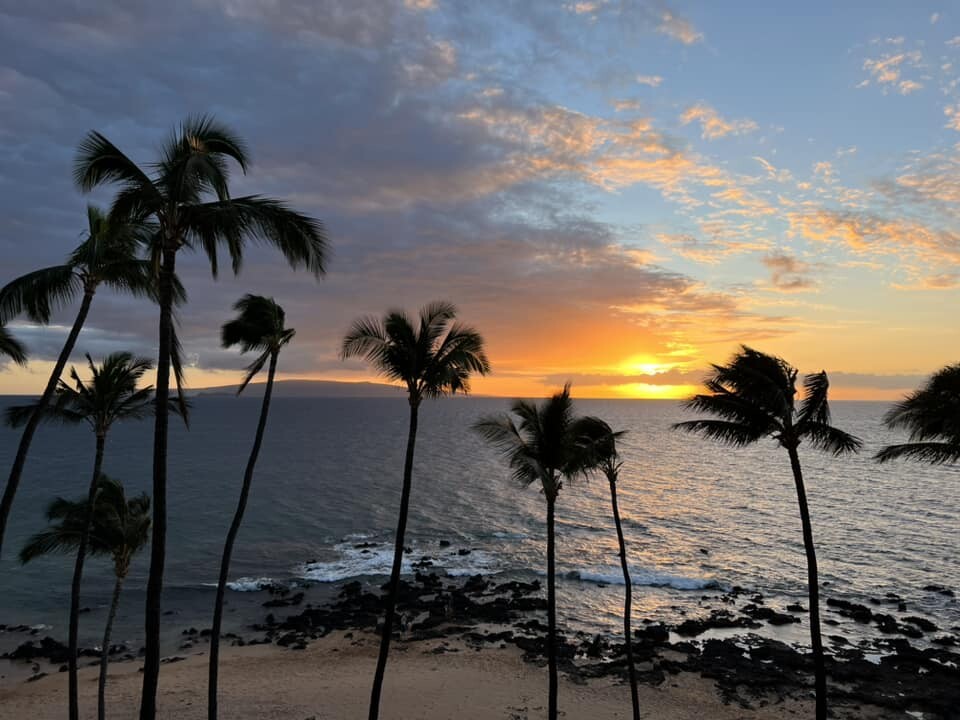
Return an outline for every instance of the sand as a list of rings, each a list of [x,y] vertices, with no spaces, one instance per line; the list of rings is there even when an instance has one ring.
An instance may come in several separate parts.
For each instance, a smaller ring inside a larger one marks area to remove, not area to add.
[[[221,667],[220,718],[243,720],[358,720],[365,719],[376,650],[373,635],[357,634],[358,640],[335,633],[299,651],[267,645],[223,649]],[[454,640],[396,643],[388,664],[381,713],[383,720],[443,719],[474,720],[493,718],[524,720],[546,717],[547,669],[523,661],[517,648],[474,650]],[[683,672],[657,687],[641,686],[643,717],[667,720],[724,720],[738,718],[772,719],[812,716],[812,701],[771,698],[767,706],[750,710],[723,704],[711,681]],[[199,653],[161,667],[159,717],[171,720],[206,719],[207,655]],[[54,672],[31,683],[10,677],[0,683],[0,719],[5,720],[60,720],[65,716],[67,674]],[[604,678],[579,685],[561,675],[559,702],[562,717],[602,720],[631,717],[628,687]],[[140,662],[117,662],[110,667],[107,718],[136,718],[141,678]],[[81,717],[96,718],[97,667],[84,667],[80,673]],[[434,653],[443,644],[457,652]]]

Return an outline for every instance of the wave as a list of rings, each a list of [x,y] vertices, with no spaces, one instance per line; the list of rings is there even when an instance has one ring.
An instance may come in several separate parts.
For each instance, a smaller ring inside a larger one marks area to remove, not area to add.
[[[721,583],[715,579],[707,578],[693,578],[649,571],[631,571],[631,579],[634,586],[661,587],[684,590],[722,589]],[[566,579],[597,584],[624,585],[624,579],[621,571],[604,569],[600,571],[592,570],[573,570],[563,574]]]
[[[253,592],[262,590],[268,587],[276,586],[282,584],[269,577],[252,578],[246,577],[242,577],[229,582],[225,585],[229,589],[236,592]],[[206,584],[216,587],[216,583],[210,584]]]
[[[323,583],[333,583],[363,576],[378,575],[389,575],[392,567],[394,549],[392,544],[362,544],[358,546],[350,542],[344,542],[333,547],[339,556],[329,561],[317,561],[306,563],[298,568],[297,575],[303,579]],[[401,570],[403,574],[412,574],[417,570],[429,571],[441,570],[452,576],[464,576],[497,572],[501,570],[492,554],[482,550],[474,550],[462,555],[456,550],[447,548],[437,553],[435,544],[428,548],[413,543],[411,552],[404,554]],[[421,558],[427,558],[433,565],[420,565]]]

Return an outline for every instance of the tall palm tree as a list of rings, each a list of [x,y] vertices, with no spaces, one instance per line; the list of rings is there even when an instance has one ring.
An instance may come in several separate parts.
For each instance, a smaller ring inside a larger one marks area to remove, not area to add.
[[[954,364],[943,368],[934,373],[921,388],[906,397],[887,412],[884,417],[884,422],[890,429],[904,429],[909,431],[909,443],[887,446],[876,455],[877,460],[884,462],[899,458],[907,458],[934,464],[954,463],[960,460],[960,364]]]
[[[218,662],[224,598],[233,548],[243,517],[266,425],[278,359],[280,351],[295,335],[295,329],[285,327],[285,312],[272,298],[246,294],[233,307],[240,315],[223,325],[221,335],[223,347],[228,348],[239,345],[242,352],[256,351],[261,353],[247,368],[245,377],[238,391],[238,396],[269,360],[268,373],[254,443],[247,463],[238,503],[224,546],[219,575],[210,640],[210,651],[208,701],[208,717],[215,720],[217,716]]]
[[[322,223],[292,210],[279,201],[254,195],[232,199],[229,189],[231,159],[245,172],[250,162],[244,142],[229,129],[207,115],[185,120],[161,148],[159,159],[145,172],[103,135],[92,131],[79,146],[74,175],[77,185],[85,192],[107,183],[120,187],[111,211],[119,217],[154,220],[159,226],[149,250],[158,269],[159,333],[156,390],[157,397],[153,457],[153,531],[145,617],[145,659],[140,720],[155,719],[160,656],[159,640],[163,575],[165,563],[169,376],[174,339],[173,316],[175,266],[178,253],[184,249],[204,251],[215,277],[218,271],[218,250],[227,250],[235,273],[240,271],[246,241],[253,240],[276,246],[293,267],[304,266],[318,277],[323,273],[328,247]]]
[[[557,720],[557,673],[556,602],[555,575],[555,506],[564,480],[585,473],[593,460],[582,440],[585,432],[584,419],[574,417],[569,383],[560,391],[539,406],[523,400],[514,400],[510,411],[520,419],[517,425],[509,415],[484,417],[472,426],[479,434],[501,451],[513,471],[513,478],[524,487],[538,482],[547,504],[547,543],[548,665],[549,671],[548,720]]]
[[[804,380],[804,396],[798,407],[796,382],[798,371],[782,359],[743,346],[726,365],[713,365],[711,373],[704,384],[709,393],[696,395],[685,403],[687,408],[716,416],[721,419],[695,420],[675,424],[674,428],[694,433],[737,447],[751,444],[765,438],[772,438],[787,451],[797,492],[808,570],[808,585],[811,640],[815,670],[816,720],[826,720],[827,714],[826,676],[820,625],[818,570],[813,536],[798,449],[802,442],[837,456],[858,451],[862,444],[858,438],[831,425],[828,398],[829,381],[826,372],[807,375]]]
[[[380,375],[407,386],[409,408],[409,428],[404,467],[400,509],[395,539],[394,554],[377,665],[371,696],[369,720],[378,719],[381,692],[392,633],[400,576],[411,487],[419,408],[424,398],[438,397],[459,392],[468,393],[470,374],[487,374],[490,369],[482,337],[472,328],[456,321],[456,308],[450,303],[441,301],[431,303],[421,308],[418,326],[402,310],[389,311],[383,318],[367,317],[356,320],[343,340],[340,358],[361,357],[368,361]]]
[[[87,423],[95,435],[94,465],[85,506],[87,511],[86,520],[76,544],[77,552],[72,580],[68,638],[69,704],[69,716],[71,720],[77,720],[79,716],[77,666],[80,593],[84,563],[93,526],[94,504],[100,481],[107,436],[114,423],[126,420],[141,419],[149,415],[152,408],[152,387],[137,388],[139,381],[152,366],[149,360],[137,358],[127,352],[118,352],[108,356],[98,368],[90,355],[86,355],[91,376],[89,383],[83,381],[75,368],[71,368],[72,386],[64,381],[60,381],[53,403],[46,405],[39,403],[8,408],[6,412],[7,424],[16,428],[39,414],[42,419],[70,423]]]
[[[9,516],[25,465],[32,440],[41,418],[39,410],[49,404],[89,312],[95,294],[101,285],[136,296],[152,296],[156,288],[152,262],[138,258],[139,247],[154,230],[149,224],[117,220],[91,204],[87,209],[88,226],[84,240],[69,256],[63,264],[34,271],[13,280],[0,290],[0,324],[22,313],[37,323],[48,324],[55,310],[72,302],[80,295],[80,305],[71,329],[55,363],[33,415],[27,419],[0,504],[0,553]],[[183,293],[177,282],[174,289],[178,296]]]
[[[21,365],[25,365],[27,361],[27,353],[25,347],[14,337],[10,333],[4,325],[0,323],[0,357],[7,357],[15,363]]]
[[[111,557],[114,565],[115,583],[102,641],[98,690],[98,720],[105,719],[105,693],[112,627],[116,615],[123,583],[128,573],[132,559],[149,541],[150,515],[150,499],[144,494],[128,500],[125,496],[123,485],[102,474],[99,479],[92,512],[89,498],[72,502],[58,497],[48,508],[47,517],[51,524],[50,528],[33,536],[19,553],[22,564],[42,555],[78,551],[84,537],[89,535],[89,546],[86,552],[91,555]]]
[[[618,540],[619,554],[625,587],[623,616],[625,643],[634,720],[639,720],[640,714],[637,680],[632,645],[631,615],[632,609],[632,582],[629,571],[625,542],[619,509],[617,491],[617,485],[622,464],[617,445],[617,440],[624,435],[623,431],[616,432],[604,421],[598,418],[588,417],[583,420],[581,442],[589,455],[588,461],[592,469],[600,470],[608,481],[611,496],[612,508]]]

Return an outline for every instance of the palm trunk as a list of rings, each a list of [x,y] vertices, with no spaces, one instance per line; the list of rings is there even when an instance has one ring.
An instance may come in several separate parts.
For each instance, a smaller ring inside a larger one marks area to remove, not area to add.
[[[558,711],[557,703],[558,689],[557,664],[556,598],[555,581],[555,498],[547,494],[547,543],[548,637],[547,641],[549,682],[548,695],[548,720],[556,720]]]
[[[248,498],[254,470],[260,450],[266,425],[277,363],[277,353],[273,353],[271,357],[261,410],[254,443],[246,468],[238,504],[224,546],[221,563],[214,609],[213,622],[210,638],[209,681],[208,692],[208,720],[216,720],[217,716],[218,664],[224,597],[233,547],[240,528]]]
[[[827,720],[827,695],[825,663],[821,635],[819,604],[819,587],[817,561],[807,501],[799,458],[795,448],[787,448],[795,481],[800,512],[808,570],[808,589],[810,630],[815,672],[816,720]]]
[[[633,720],[640,720],[640,714],[637,681],[633,653],[631,623],[632,601],[632,581],[630,576],[626,552],[626,548],[618,506],[616,479],[612,477],[609,482],[611,495],[613,513],[618,537],[619,553],[625,586],[624,601],[624,612],[623,616],[625,643],[633,712]]]
[[[417,428],[419,403],[411,399],[410,406],[410,421],[405,461],[401,502],[395,541],[395,548],[378,659],[371,696],[368,720],[376,720],[379,716],[380,699],[392,633],[395,609],[402,564],[408,510],[411,491],[412,472]]]
[[[153,505],[151,559],[146,597],[144,675],[139,720],[155,720],[160,663],[160,641],[161,601],[165,556],[166,520],[166,498],[169,384],[172,326],[173,282],[175,267],[176,249],[163,249],[159,280],[159,303],[160,307],[159,340],[156,386],[155,430],[153,460]]]
[[[78,685],[78,635],[81,583],[85,558],[93,521],[95,504],[105,448],[105,436],[98,432],[96,438],[96,450],[93,474],[89,488],[83,533],[80,538],[71,585],[71,598],[68,637],[68,670],[69,720],[79,720]]]
[[[22,475],[33,436],[54,393],[61,375],[68,361],[89,311],[95,293],[87,290],[84,295],[73,325],[49,378],[36,409],[31,415],[23,431],[15,458],[0,505],[0,554],[2,554],[2,545],[9,516],[17,489]]]
[[[103,638],[98,686],[98,720],[105,720],[105,690],[107,675],[111,634],[118,606],[124,577],[117,573],[110,609],[108,615]]]

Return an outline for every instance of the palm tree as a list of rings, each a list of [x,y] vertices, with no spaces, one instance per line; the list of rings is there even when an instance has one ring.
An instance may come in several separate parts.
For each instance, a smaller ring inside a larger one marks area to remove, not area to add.
[[[17,339],[12,336],[4,325],[0,324],[0,357],[7,357],[15,363],[21,365],[25,365],[27,361],[27,355],[26,350],[22,344]]]
[[[160,150],[160,159],[145,172],[103,135],[92,131],[79,146],[74,175],[76,183],[85,192],[107,183],[120,186],[111,211],[118,216],[143,220],[151,218],[159,225],[150,247],[151,257],[159,269],[158,294],[160,308],[153,463],[153,531],[150,568],[146,598],[144,676],[140,712],[140,720],[154,720],[160,660],[159,640],[163,575],[165,561],[169,379],[173,344],[173,315],[175,266],[178,252],[183,249],[202,250],[207,255],[214,278],[218,270],[218,250],[227,250],[235,273],[240,269],[247,240],[261,241],[277,247],[293,267],[304,266],[318,277],[323,273],[328,247],[322,223],[292,210],[279,201],[254,195],[232,199],[229,192],[229,160],[235,161],[245,173],[249,160],[244,142],[229,129],[207,116],[187,118]]]
[[[72,579],[68,637],[69,699],[69,717],[73,720],[79,718],[77,669],[79,606],[82,574],[93,522],[93,508],[101,477],[107,434],[116,422],[145,418],[152,408],[152,387],[138,389],[137,384],[152,366],[149,360],[137,358],[126,352],[118,352],[108,356],[99,367],[95,365],[90,355],[86,355],[91,376],[89,384],[82,381],[75,367],[70,369],[73,386],[61,380],[52,404],[44,406],[42,402],[8,408],[6,412],[7,423],[14,428],[20,426],[39,414],[43,420],[53,420],[68,423],[87,423],[95,434],[95,453],[93,471],[88,492],[86,522],[76,543],[77,555]]]
[[[13,280],[0,290],[0,324],[24,312],[34,322],[48,324],[55,310],[70,303],[80,296],[81,303],[71,329],[54,365],[34,414],[27,419],[0,505],[0,553],[9,516],[24,468],[32,440],[41,418],[40,410],[49,404],[89,312],[95,293],[101,285],[136,296],[152,296],[156,287],[152,262],[137,258],[139,246],[154,230],[149,224],[117,220],[91,204],[87,209],[88,226],[85,239],[69,256],[64,264],[36,270]],[[178,296],[183,292],[176,282],[175,291]]]
[[[240,315],[223,325],[221,334],[222,344],[226,349],[239,344],[242,352],[256,351],[261,354],[247,367],[246,375],[238,391],[238,396],[269,360],[268,374],[253,446],[247,463],[238,504],[224,546],[219,575],[210,640],[209,684],[208,693],[208,717],[213,720],[217,718],[218,662],[224,598],[232,551],[243,517],[266,425],[278,359],[280,351],[295,335],[295,329],[285,327],[285,312],[272,298],[246,294],[233,307]]]
[[[569,383],[560,391],[539,406],[523,400],[514,400],[510,411],[519,418],[519,425],[508,415],[485,417],[473,425],[474,429],[501,451],[513,471],[513,478],[524,487],[539,483],[547,505],[548,665],[549,671],[548,720],[557,720],[557,661],[555,563],[555,505],[564,481],[584,473],[594,460],[582,440],[585,433],[584,419],[574,417]]]
[[[111,556],[114,565],[115,583],[102,641],[98,690],[98,720],[105,719],[105,693],[112,627],[116,615],[123,583],[128,573],[132,559],[148,543],[150,523],[150,500],[146,494],[127,500],[121,483],[101,474],[94,498],[93,511],[89,499],[73,501],[58,498],[48,507],[47,518],[52,524],[48,529],[33,536],[19,553],[22,564],[44,554],[77,552],[85,536],[89,535],[89,546],[86,552],[96,556]]]
[[[410,411],[400,508],[395,540],[394,554],[377,665],[371,696],[369,720],[378,719],[380,698],[393,627],[394,615],[399,584],[410,495],[419,409],[423,399],[468,392],[470,374],[477,373],[484,376],[490,369],[482,337],[472,328],[455,321],[457,310],[452,304],[440,301],[428,304],[421,309],[418,328],[402,310],[389,311],[382,319],[367,317],[356,320],[343,340],[340,358],[363,357],[382,375],[406,386]]]
[[[599,418],[588,417],[583,420],[581,441],[589,455],[589,464],[603,473],[607,479],[609,484],[613,514],[618,538],[619,554],[625,587],[623,616],[625,643],[634,720],[639,720],[640,716],[638,690],[632,643],[631,617],[632,605],[632,582],[629,571],[626,548],[619,510],[617,492],[617,485],[622,464],[616,442],[625,432],[614,432],[608,424]]]
[[[798,371],[782,359],[743,346],[727,365],[713,365],[711,374],[704,383],[709,394],[696,395],[685,403],[687,408],[721,418],[677,423],[673,427],[739,447],[770,437],[788,452],[798,499],[808,570],[808,585],[811,640],[815,670],[816,720],[825,720],[827,716],[826,675],[820,627],[818,571],[813,536],[798,449],[804,440],[815,448],[837,456],[858,451],[862,444],[859,439],[831,425],[828,398],[829,381],[825,371],[805,376],[804,397],[798,408],[796,401]]]
[[[960,364],[954,364],[943,368],[934,373],[921,388],[906,397],[885,414],[884,422],[890,429],[905,429],[909,431],[910,443],[887,446],[875,456],[878,461],[885,462],[898,458],[908,458],[934,464],[953,463],[960,459]]]

